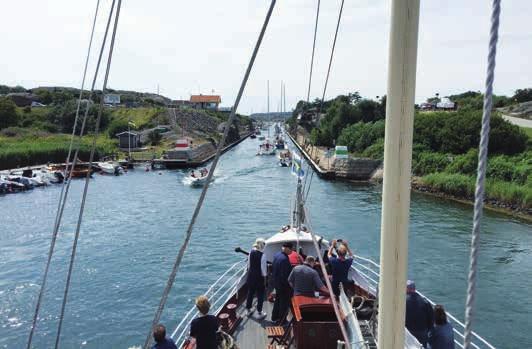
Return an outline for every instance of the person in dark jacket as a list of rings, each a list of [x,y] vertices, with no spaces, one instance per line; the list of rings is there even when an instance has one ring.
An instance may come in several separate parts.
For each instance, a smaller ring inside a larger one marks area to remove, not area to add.
[[[265,244],[264,238],[257,238],[249,254],[248,259],[248,269],[247,282],[248,292],[246,306],[248,316],[253,313],[252,306],[254,296],[256,293],[257,299],[257,304],[258,318],[262,319],[266,317],[266,314],[262,312],[265,290],[265,278],[267,275],[267,263],[266,258],[262,251],[263,251]]]
[[[155,343],[152,347],[152,349],[177,349],[177,347],[175,343],[174,343],[172,339],[166,337],[166,329],[164,325],[160,324],[156,325],[153,331],[153,336]]]
[[[281,252],[275,254],[272,265],[272,272],[273,282],[276,294],[271,320],[282,324],[286,321],[286,316],[288,312],[291,290],[290,286],[288,282],[288,278],[292,270],[292,266],[290,263],[288,256],[292,250],[292,243],[287,243],[283,244]]]
[[[196,306],[201,315],[192,321],[190,327],[190,336],[195,338],[196,344],[196,349],[217,349],[218,346],[217,341],[217,332],[220,326],[217,317],[208,314],[210,308],[210,304],[208,298],[202,295],[196,299]]]
[[[455,349],[454,337],[454,333],[452,325],[448,322],[445,310],[442,305],[436,305],[434,309],[434,320],[435,324],[431,331],[429,332],[428,337],[428,349]]]
[[[433,328],[434,320],[433,308],[428,302],[416,292],[414,281],[408,280],[407,283],[406,309],[405,320],[405,324],[410,333],[425,347],[427,346],[428,335],[429,331]]]
[[[334,256],[333,252],[337,244],[337,240],[333,240],[328,252],[328,258],[331,269],[332,279],[332,283],[331,281],[333,291],[336,296],[340,296],[340,290],[339,286],[341,282],[344,286],[349,283],[353,282],[349,280],[348,275],[349,271],[353,262],[352,253],[348,246],[347,241],[342,241],[337,250],[337,256]]]

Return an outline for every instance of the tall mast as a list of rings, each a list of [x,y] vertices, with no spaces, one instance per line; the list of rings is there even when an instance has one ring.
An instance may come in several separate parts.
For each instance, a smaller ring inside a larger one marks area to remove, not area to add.
[[[381,229],[379,303],[378,326],[378,348],[383,349],[403,349],[405,329],[405,303],[408,251],[408,235],[413,128],[419,13],[420,0],[392,0],[390,38],[388,62],[388,85],[387,94],[383,189]]]

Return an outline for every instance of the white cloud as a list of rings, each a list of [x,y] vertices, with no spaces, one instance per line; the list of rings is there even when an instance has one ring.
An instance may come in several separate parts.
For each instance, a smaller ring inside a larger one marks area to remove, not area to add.
[[[269,4],[269,0],[234,0],[221,2],[212,0],[180,1],[164,0],[154,1],[124,0],[109,86],[115,88],[155,91],[158,83],[163,94],[175,98],[186,98],[190,93],[215,91],[221,94],[225,105],[232,104]],[[94,8],[97,1],[65,0],[46,1],[29,0],[22,2],[5,2],[0,13],[0,29],[2,48],[0,63],[0,83],[30,87],[45,85],[79,86]],[[489,2],[478,0],[449,0],[445,2],[422,1],[420,25],[417,89],[417,101],[423,100],[437,91],[442,95],[470,90],[483,90],[490,10]],[[276,110],[280,80],[286,81],[289,107],[306,97],[316,0],[279,0],[253,71],[240,108],[242,112],[266,110],[266,79],[271,81],[271,110]],[[386,80],[390,1],[346,1],[327,97],[356,90],[370,98],[386,93]],[[503,2],[495,93],[510,94],[517,88],[532,86],[530,67],[532,29],[529,25],[532,3],[525,0]],[[312,99],[321,95],[340,1],[321,1],[322,6],[312,91]],[[102,0],[91,69],[94,64],[111,0]]]

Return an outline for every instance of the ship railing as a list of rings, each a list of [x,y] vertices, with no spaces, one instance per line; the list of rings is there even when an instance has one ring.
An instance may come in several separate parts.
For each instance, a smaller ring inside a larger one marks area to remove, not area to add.
[[[208,297],[211,304],[211,309],[215,310],[212,314],[217,314],[223,307],[226,302],[235,294],[238,289],[241,279],[245,272],[247,265],[246,260],[242,260],[230,266],[217,280],[213,282],[204,295]],[[170,336],[181,349],[187,337],[191,321],[198,316],[199,312],[194,304],[188,311],[183,317]]]
[[[359,256],[355,256],[353,262],[352,269],[355,270],[359,277],[363,278],[369,286],[368,292],[375,295],[378,287],[378,281],[380,277],[380,268],[379,264],[370,259]],[[465,325],[449,312],[446,312],[448,320],[452,325],[455,335],[455,343],[458,348],[465,348],[463,343],[464,337],[463,333]],[[495,347],[475,332],[472,331],[473,339],[471,344],[474,349],[495,349]],[[436,303],[419,291],[415,291],[421,296],[429,302],[433,307]]]

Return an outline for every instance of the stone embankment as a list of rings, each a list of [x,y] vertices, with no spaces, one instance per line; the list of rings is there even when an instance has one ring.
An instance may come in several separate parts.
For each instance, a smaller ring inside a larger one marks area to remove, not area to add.
[[[310,144],[308,135],[303,129],[298,129],[297,131],[289,135],[294,143],[298,147],[314,169],[322,178],[351,180],[366,181],[370,180],[381,165],[381,161],[365,158],[358,158],[350,157],[347,159],[335,159],[333,155],[333,148],[329,149],[325,147],[314,146]]]

